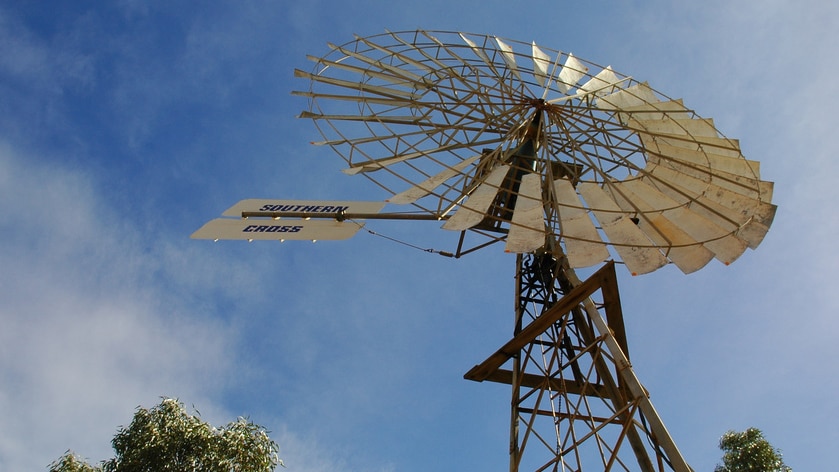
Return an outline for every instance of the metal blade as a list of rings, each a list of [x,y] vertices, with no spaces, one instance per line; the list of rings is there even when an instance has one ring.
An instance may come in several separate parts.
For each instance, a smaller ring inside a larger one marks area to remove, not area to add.
[[[753,249],[761,243],[773,220],[776,206],[759,200],[749,199],[738,200],[736,206],[740,208],[732,208],[721,203],[717,200],[726,201],[730,204],[730,199],[718,198],[723,189],[686,175],[661,167],[652,166],[647,169],[647,174],[654,177],[644,176],[642,180],[680,203],[690,205],[691,210],[712,221],[719,226],[729,231],[733,231]]]
[[[602,188],[595,183],[583,182],[578,185],[578,190],[589,206],[615,249],[632,274],[636,275],[651,272],[665,265],[667,260],[660,250],[653,246],[653,242],[634,224],[630,218]]]
[[[452,217],[447,220],[442,227],[447,230],[460,231],[468,229],[476,225],[482,221],[486,215],[489,208],[498,192],[499,188],[507,173],[510,169],[510,165],[502,165],[492,170],[486,178],[469,196]]]
[[[548,72],[551,65],[551,59],[549,55],[545,53],[533,42],[532,45],[532,55],[534,71],[534,76],[537,82],[541,87],[545,87],[548,77]]]
[[[693,118],[693,114],[685,107],[681,99],[680,99],[635,106],[628,106],[621,109],[617,114],[619,121],[625,125],[631,120],[655,120],[678,119],[689,119]]]
[[[658,190],[639,180],[627,181],[623,185],[652,207],[662,209],[661,214],[690,236],[712,252],[719,261],[727,265],[735,261],[747,249],[747,243],[738,237],[731,231],[727,230],[677,202]]]
[[[461,33],[459,33],[460,36],[472,50],[474,54],[480,58],[483,62],[489,66],[491,70],[495,71],[495,65],[481,48],[480,48],[471,40]]]
[[[579,93],[593,94],[596,96],[608,95],[614,91],[614,86],[622,81],[613,71],[610,66],[608,66],[578,88]]]
[[[742,197],[767,202],[771,201],[774,186],[772,182],[764,181],[720,171],[710,172],[708,168],[688,164],[673,160],[668,161],[651,158],[648,162],[648,167],[656,172],[656,175],[666,180],[672,177],[678,180],[680,176],[689,177],[690,189],[695,190],[697,194],[707,192],[709,196],[713,193],[718,194],[722,192],[737,194]],[[720,200],[721,204],[726,200]]]
[[[505,251],[515,253],[528,253],[540,248],[545,245],[545,230],[544,207],[542,200],[541,181],[541,174],[530,173],[522,176],[519,192],[516,201],[510,226],[506,241]]]
[[[744,160],[740,148],[739,140],[718,137],[696,136],[684,134],[669,134],[661,133],[652,135],[644,132],[638,132],[639,137],[643,137],[649,141],[699,152],[706,151],[715,154],[736,159]],[[753,168],[759,170],[759,163],[754,162]]]
[[[609,258],[609,253],[597,230],[579,198],[572,184],[569,180],[561,178],[554,181],[554,193],[557,205],[557,210],[560,219],[561,235],[566,248],[566,254],[569,265],[573,268],[587,267],[597,264]]]
[[[653,155],[665,162],[675,161],[686,164],[699,170],[706,169],[707,173],[712,175],[721,172],[732,174],[756,180],[760,178],[759,162],[720,154],[709,146],[705,151],[691,149],[681,146],[675,146],[646,133],[638,133],[648,155]]]
[[[605,110],[619,110],[627,107],[640,106],[650,103],[656,103],[661,101],[655,94],[646,82],[643,82],[614,92],[600,97],[597,102],[598,107]]]
[[[482,156],[478,155],[464,160],[453,166],[445,169],[441,172],[414,186],[394,196],[387,200],[389,203],[400,204],[412,203],[421,198],[429,194],[442,183],[458,174],[462,174],[462,171]]]
[[[495,39],[498,45],[501,52],[502,56],[510,71],[521,81],[521,78],[512,48],[512,47],[505,43],[500,39],[496,37]]]
[[[665,116],[663,119],[630,119],[626,125],[629,128],[638,131],[656,135],[657,134],[686,135],[697,137],[701,136],[706,137],[718,137],[719,135],[715,127],[712,119],[702,119],[698,118],[684,119],[673,118]]]
[[[616,183],[605,189],[615,200],[622,209],[631,214],[638,214],[638,227],[653,241],[664,250],[668,258],[685,274],[694,272],[705,266],[714,256],[713,252],[703,246],[694,238],[683,230],[674,222],[661,212],[655,211],[654,207],[634,193],[625,183]]]
[[[558,79],[556,82],[559,89],[563,94],[567,94],[570,89],[574,87],[583,76],[588,72],[589,68],[570,53],[569,54],[559,74]]]

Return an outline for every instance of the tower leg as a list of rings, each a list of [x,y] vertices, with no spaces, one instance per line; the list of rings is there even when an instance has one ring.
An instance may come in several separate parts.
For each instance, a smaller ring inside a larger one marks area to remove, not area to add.
[[[517,258],[516,320],[513,339],[482,363],[476,366],[464,376],[468,379],[479,381],[487,380],[510,384],[512,388],[510,436],[510,471],[538,470],[573,471],[591,470],[692,471],[681,455],[629,363],[619,297],[613,263],[608,264],[583,283],[575,273],[547,254],[529,254]],[[501,368],[510,362],[510,369]]]

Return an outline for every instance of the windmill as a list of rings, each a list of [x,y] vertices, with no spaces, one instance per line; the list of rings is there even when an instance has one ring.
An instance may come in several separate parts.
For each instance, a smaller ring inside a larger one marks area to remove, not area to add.
[[[452,250],[439,253],[460,258],[483,248],[499,246],[516,256],[516,305],[512,338],[465,374],[466,379],[511,385],[510,470],[690,470],[630,364],[615,270],[616,263],[638,276],[671,264],[688,274],[715,260],[726,265],[760,244],[773,220],[772,183],[761,180],[758,162],[744,158],[737,140],[725,137],[710,119],[701,118],[680,100],[667,97],[641,81],[566,53],[536,45],[487,35],[418,30],[359,37],[342,45],[329,44],[329,54],[311,58],[313,71],[295,70],[295,76],[308,80],[309,88],[294,93],[307,99],[310,107],[299,116],[313,120],[324,139],[313,144],[331,149],[347,161],[346,173],[365,176],[389,195],[387,202],[243,200],[193,234],[194,239],[343,239],[351,236],[369,219],[435,220],[455,235]],[[576,270],[599,266],[589,277],[581,281]],[[383,212],[387,204],[400,210]]]

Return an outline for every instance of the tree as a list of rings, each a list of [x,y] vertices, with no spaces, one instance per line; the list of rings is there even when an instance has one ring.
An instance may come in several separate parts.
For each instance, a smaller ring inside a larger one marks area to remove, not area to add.
[[[278,457],[278,445],[269,438],[265,429],[245,419],[241,418],[221,428],[216,428],[201,420],[199,416],[188,414],[183,404],[174,399],[164,398],[160,404],[150,409],[138,408],[130,425],[119,429],[112,441],[116,456],[96,466],[91,466],[70,451],[50,465],[50,472],[180,472],[192,471],[223,472],[271,472],[282,462]]]
[[[764,437],[762,432],[756,428],[749,428],[741,434],[731,430],[725,433],[720,440],[719,447],[724,453],[723,458],[723,464],[716,467],[714,472],[792,472],[791,468],[784,464],[780,450],[773,447]]]

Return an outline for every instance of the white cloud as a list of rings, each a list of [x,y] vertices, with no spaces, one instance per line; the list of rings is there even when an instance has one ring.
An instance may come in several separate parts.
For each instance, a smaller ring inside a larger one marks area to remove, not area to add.
[[[218,390],[232,363],[231,348],[236,339],[227,327],[207,312],[203,318],[189,316],[189,309],[166,286],[152,282],[147,272],[167,264],[157,253],[145,254],[132,225],[99,201],[94,180],[74,170],[31,164],[33,160],[5,146],[0,149],[0,196],[3,216],[0,225],[5,240],[0,248],[0,296],[4,302],[0,308],[0,378],[4,387],[0,396],[0,413],[4,426],[0,435],[0,470],[40,470],[69,448],[95,461],[111,457],[110,440],[119,424],[128,424],[137,405],[153,405],[161,395],[178,396],[210,410],[218,409],[209,399]]]

